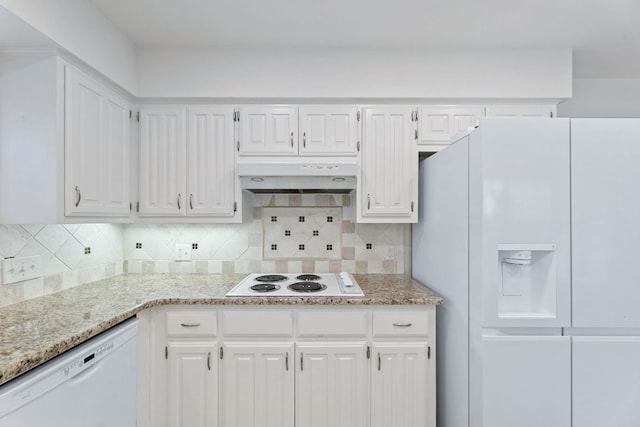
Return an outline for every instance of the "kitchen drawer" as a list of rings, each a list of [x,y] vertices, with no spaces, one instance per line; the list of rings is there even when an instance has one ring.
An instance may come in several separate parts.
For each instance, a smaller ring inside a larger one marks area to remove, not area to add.
[[[429,313],[426,311],[382,311],[373,313],[373,337],[388,336],[427,336],[429,333]]]
[[[293,336],[293,315],[291,311],[227,311],[223,312],[223,333],[225,337],[242,336],[252,336],[256,335],[278,337],[289,337]]]
[[[215,336],[217,333],[217,317],[215,311],[169,311],[166,315],[166,319],[167,335],[175,337],[184,336]]]
[[[365,311],[351,311],[347,312],[326,310],[328,311],[308,312],[304,311],[297,314],[297,328],[299,337],[315,337],[319,336],[336,337],[340,336],[363,337],[367,337],[368,321],[368,313]]]

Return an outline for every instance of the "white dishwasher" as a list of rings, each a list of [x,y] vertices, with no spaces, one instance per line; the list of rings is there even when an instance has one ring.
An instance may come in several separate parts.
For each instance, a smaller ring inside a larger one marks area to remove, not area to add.
[[[135,318],[120,324],[7,383],[0,387],[0,427],[134,427],[136,423],[136,384],[137,342],[138,324]]]

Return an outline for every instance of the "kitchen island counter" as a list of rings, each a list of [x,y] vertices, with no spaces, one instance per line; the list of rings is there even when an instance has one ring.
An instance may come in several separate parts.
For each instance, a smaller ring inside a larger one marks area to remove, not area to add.
[[[408,276],[391,274],[377,275],[353,275],[364,292],[364,297],[225,297],[226,292],[247,275],[243,274],[214,274],[210,275],[184,274],[125,274],[0,308],[1,329],[0,334],[0,385],[68,350],[145,309],[155,306],[174,304],[253,305],[442,305],[443,299],[425,286]]]

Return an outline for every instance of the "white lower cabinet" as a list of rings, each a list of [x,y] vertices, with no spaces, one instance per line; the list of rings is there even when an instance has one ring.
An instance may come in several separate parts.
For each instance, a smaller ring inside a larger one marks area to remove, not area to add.
[[[217,346],[215,342],[169,342],[167,347],[168,361],[168,425],[172,427],[213,427],[217,426],[218,409],[217,404],[218,379]]]
[[[389,427],[435,427],[435,307],[327,307],[323,308],[254,306],[214,308],[204,305],[191,307],[155,307],[138,315],[143,331],[148,330],[149,342],[141,344],[139,355],[139,427]]]
[[[224,343],[221,367],[222,371],[221,398],[223,426],[228,427],[294,427],[294,371],[293,366],[294,346],[292,342],[237,342],[230,343]]]
[[[427,342],[392,342],[388,343],[374,342],[372,348],[374,357],[372,365],[371,386],[372,427],[402,426],[407,427],[421,427],[435,425],[429,422],[429,413],[434,414],[430,402],[436,397],[429,394],[429,382],[428,369],[430,350]]]
[[[313,427],[363,427],[367,425],[367,392],[367,346],[365,342],[341,342],[337,343],[319,342],[296,343],[298,365],[296,371],[296,422],[298,426]]]

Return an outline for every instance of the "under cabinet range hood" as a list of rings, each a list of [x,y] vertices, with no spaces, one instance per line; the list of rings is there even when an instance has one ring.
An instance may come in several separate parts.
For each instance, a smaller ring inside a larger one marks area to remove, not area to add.
[[[323,160],[325,159],[292,158],[290,159],[261,159],[238,161],[236,165],[236,172],[239,178],[242,189],[255,193],[349,193],[356,189],[358,170],[357,159],[350,158]]]

